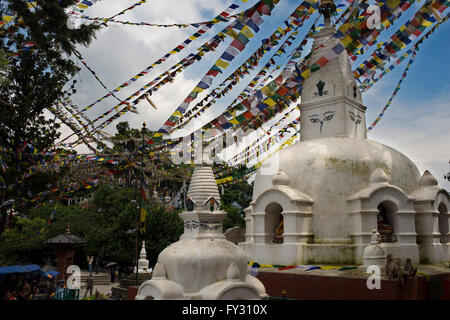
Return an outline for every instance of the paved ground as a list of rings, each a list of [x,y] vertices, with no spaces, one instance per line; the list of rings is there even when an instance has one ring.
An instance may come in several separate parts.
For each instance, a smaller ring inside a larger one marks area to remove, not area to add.
[[[111,294],[112,287],[119,286],[119,281],[117,281],[117,279],[115,283],[110,283],[110,277],[109,273],[103,272],[99,272],[98,274],[94,273],[92,274],[94,278],[94,285],[93,294],[95,294],[96,290],[105,295]],[[89,274],[90,273],[86,270],[82,270],[81,273],[81,280],[80,299],[84,298],[85,293],[86,291],[85,284],[85,280]]]
[[[105,295],[106,295],[109,293],[111,293],[111,289],[113,286],[117,286],[120,284],[118,283],[113,283],[115,284],[105,285],[99,285],[95,286],[94,284],[94,289],[93,291],[94,295],[96,290],[97,290],[101,293]],[[83,286],[80,291],[80,299],[84,298],[85,292],[86,290]]]

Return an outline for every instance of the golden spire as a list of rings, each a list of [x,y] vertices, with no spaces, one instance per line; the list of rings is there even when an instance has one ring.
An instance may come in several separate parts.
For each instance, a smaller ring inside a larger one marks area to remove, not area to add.
[[[323,14],[324,18],[325,25],[329,25],[330,23],[330,19],[333,14],[336,10],[336,5],[335,5],[333,0],[321,0],[319,7],[319,13],[322,14]]]

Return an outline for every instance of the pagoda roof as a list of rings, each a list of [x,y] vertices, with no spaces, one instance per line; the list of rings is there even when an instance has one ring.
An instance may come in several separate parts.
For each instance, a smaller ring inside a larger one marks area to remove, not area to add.
[[[60,234],[45,241],[46,244],[71,244],[75,245],[82,244],[86,243],[87,241],[81,238],[71,234]]]

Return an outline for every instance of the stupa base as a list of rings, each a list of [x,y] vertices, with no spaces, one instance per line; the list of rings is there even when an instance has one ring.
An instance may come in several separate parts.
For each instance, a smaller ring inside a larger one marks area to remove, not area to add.
[[[446,265],[418,265],[418,275],[412,278],[408,278],[404,285],[396,280],[387,280],[383,268],[380,283],[380,289],[368,289],[367,280],[370,274],[366,273],[366,268],[362,266],[352,270],[342,271],[338,269],[330,270],[319,270],[306,271],[300,268],[285,270],[280,270],[273,268],[260,268],[257,277],[263,283],[269,296],[273,297],[300,300],[427,300],[434,299],[450,300],[450,266]]]

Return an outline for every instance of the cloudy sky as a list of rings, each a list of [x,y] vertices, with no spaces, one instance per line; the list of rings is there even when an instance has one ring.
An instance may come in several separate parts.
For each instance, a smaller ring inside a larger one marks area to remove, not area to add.
[[[430,38],[423,43],[401,89],[383,118],[369,134],[369,138],[396,148],[415,162],[421,172],[427,169],[439,180],[440,186],[450,190],[450,183],[442,178],[450,169],[450,83],[447,78],[450,71],[450,22],[439,28]],[[144,26],[134,26],[111,23],[101,29],[89,47],[78,48],[84,58],[111,91],[147,67],[178,45],[195,32],[195,28],[163,28]],[[128,121],[132,127],[141,127],[144,120],[151,129],[158,130],[209,69],[230,42],[228,38],[215,52],[209,53],[202,60],[178,75],[174,83],[163,87],[150,97],[159,109],[154,109],[144,100],[137,105],[139,115],[128,113],[104,129],[111,134],[115,134],[115,124],[120,121]],[[246,4],[241,0],[166,0],[162,1],[150,1],[116,18],[123,21],[158,23],[164,24],[177,23],[192,23],[210,20],[234,2],[239,5],[237,13],[255,4],[258,0],[249,0]],[[269,17],[265,16],[261,30],[249,43],[244,53],[237,57],[221,76],[215,79],[212,88],[224,79],[260,46],[261,40],[269,36],[291,13],[301,2],[297,0],[281,0]],[[375,119],[391,95],[406,65],[407,61],[388,74],[362,97],[367,108],[366,116],[368,125]],[[180,53],[173,56],[131,86],[121,90],[117,95],[124,99],[200,46],[207,40],[225,27],[227,23],[220,23]],[[77,77],[77,93],[71,98],[79,108],[83,108],[107,93],[84,67]],[[101,0],[83,13],[91,17],[109,17],[132,5],[138,0]],[[248,83],[260,69],[256,68],[254,73],[244,78],[238,86],[202,116],[200,125],[220,114]],[[87,117],[93,119],[116,105],[118,100],[109,97],[86,112]],[[380,40],[386,39],[422,5],[423,0],[408,10],[395,25],[388,29]],[[313,19],[309,19],[288,52],[295,48],[311,25]],[[62,139],[71,133],[70,129],[62,127]],[[261,59],[260,66],[264,65],[268,59],[269,54]],[[198,102],[209,92],[205,91],[199,95]],[[87,148],[79,147],[78,152],[87,152]],[[281,58],[276,63],[287,62]],[[361,63],[359,58],[354,65]]]

